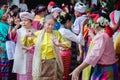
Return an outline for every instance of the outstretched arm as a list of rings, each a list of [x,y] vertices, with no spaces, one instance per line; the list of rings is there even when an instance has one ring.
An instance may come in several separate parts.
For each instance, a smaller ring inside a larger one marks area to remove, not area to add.
[[[72,80],[79,80],[79,75],[82,70],[88,66],[90,65],[84,62],[80,65],[71,73],[68,75],[72,76]]]

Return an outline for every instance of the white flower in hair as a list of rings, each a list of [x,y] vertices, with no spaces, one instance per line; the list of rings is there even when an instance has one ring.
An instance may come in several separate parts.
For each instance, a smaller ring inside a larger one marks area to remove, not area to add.
[[[97,21],[97,24],[98,22],[101,26],[105,26],[109,25],[109,21],[105,18],[104,17],[100,17]]]

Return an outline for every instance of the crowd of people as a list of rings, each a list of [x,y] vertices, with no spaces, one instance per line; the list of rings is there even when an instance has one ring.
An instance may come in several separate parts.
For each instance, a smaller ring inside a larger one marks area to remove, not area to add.
[[[24,8],[23,4],[21,4],[22,9],[20,11],[18,5],[12,5],[10,8],[7,3],[0,4],[0,80],[120,80],[120,12],[118,7],[109,14],[108,15],[107,11],[105,7],[99,7],[93,3],[90,7],[86,6],[83,2],[79,1],[73,6],[63,5],[62,8],[58,7],[54,1],[50,1],[48,6],[41,4],[34,9],[29,12],[28,8]]]

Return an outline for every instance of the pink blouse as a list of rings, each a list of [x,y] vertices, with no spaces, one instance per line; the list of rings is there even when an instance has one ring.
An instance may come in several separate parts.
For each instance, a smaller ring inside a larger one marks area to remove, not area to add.
[[[18,41],[17,40],[17,36],[18,38],[17,31],[13,37],[12,32],[10,32],[9,36],[10,34],[10,39],[14,42]]]
[[[85,62],[93,66],[94,68],[96,64],[107,65],[113,64],[117,62],[117,59],[115,57],[115,51],[114,50],[113,41],[111,37],[108,37],[110,36],[106,33],[100,33],[102,34],[97,34],[94,38],[94,44],[93,42],[94,46],[95,47],[93,47],[89,56],[87,56],[84,62]]]

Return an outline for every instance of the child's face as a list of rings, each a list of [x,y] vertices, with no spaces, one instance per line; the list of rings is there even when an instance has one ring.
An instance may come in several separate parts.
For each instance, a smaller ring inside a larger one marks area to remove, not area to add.
[[[51,32],[53,30],[55,22],[54,19],[48,19],[44,24],[45,29],[49,32]]]
[[[32,21],[28,19],[24,18],[22,20],[22,26],[23,26],[28,29],[31,27],[32,23]]]

